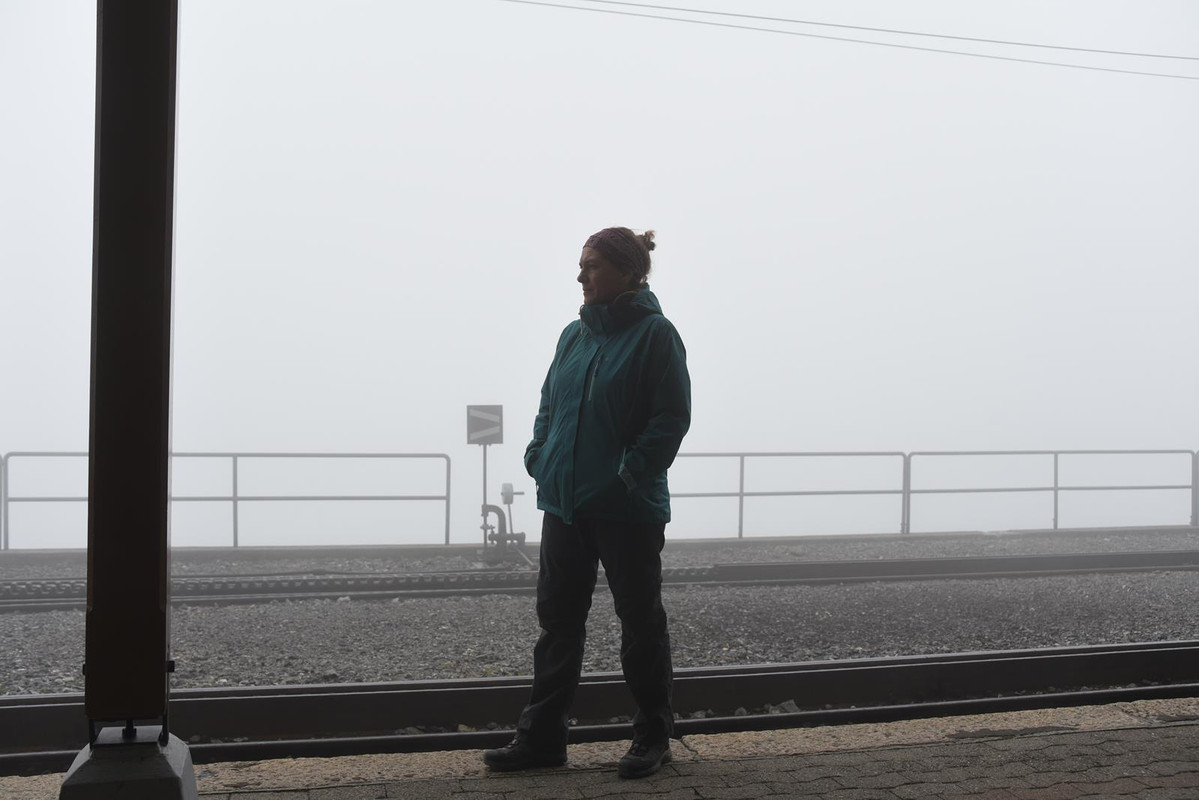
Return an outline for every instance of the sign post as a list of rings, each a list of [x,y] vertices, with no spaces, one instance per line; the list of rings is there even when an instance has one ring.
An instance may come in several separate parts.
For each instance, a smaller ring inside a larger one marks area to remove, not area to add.
[[[483,546],[487,547],[487,534],[489,527],[487,523],[488,504],[487,499],[487,447],[491,444],[500,444],[503,440],[502,405],[476,405],[467,407],[467,426],[468,444],[480,444],[483,449],[483,485],[482,514]]]

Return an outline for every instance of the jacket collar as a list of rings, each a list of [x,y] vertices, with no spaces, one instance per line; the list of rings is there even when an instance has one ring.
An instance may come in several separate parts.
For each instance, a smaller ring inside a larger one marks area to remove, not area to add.
[[[656,297],[647,285],[639,289],[623,293],[608,304],[582,305],[579,310],[579,315],[585,329],[591,333],[598,336],[613,334],[630,326],[646,316],[663,313]]]

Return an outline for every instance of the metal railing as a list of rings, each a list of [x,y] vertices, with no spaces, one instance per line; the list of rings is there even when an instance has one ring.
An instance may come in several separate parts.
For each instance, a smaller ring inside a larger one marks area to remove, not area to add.
[[[857,495],[890,496],[899,495],[901,499],[899,532],[912,533],[912,496],[917,495],[982,494],[999,493],[1053,493],[1052,529],[1059,528],[1059,499],[1062,492],[1109,491],[1188,490],[1191,494],[1190,525],[1199,525],[1199,453],[1191,450],[1173,449],[1148,449],[1144,450],[1037,450],[987,451],[849,452],[727,452],[679,453],[678,458],[738,459],[739,483],[737,491],[717,492],[671,492],[671,498],[738,498],[738,538],[744,538],[744,510],[746,498]],[[893,458],[902,461],[898,488],[886,489],[747,491],[745,487],[745,460],[758,458]],[[1053,457],[1053,483],[1046,486],[952,488],[912,488],[913,464],[916,458],[963,457],[969,456],[995,457],[1000,456],[1038,456]],[[1060,459],[1064,456],[1096,456],[1101,455],[1187,455],[1191,460],[1190,483],[1181,484],[1151,485],[1061,485],[1059,479]]]
[[[916,494],[1053,493],[1052,529],[1059,528],[1059,502],[1061,492],[1114,491],[1187,490],[1191,492],[1190,525],[1199,525],[1199,455],[1196,451],[1176,449],[1122,450],[1062,450],[986,451],[936,451],[914,452],[908,456],[909,466],[915,457],[977,456],[1031,456],[1052,457],[1053,471],[1053,483],[1049,486],[1031,486],[994,488],[910,489],[910,468],[908,481],[906,485],[907,509],[904,532],[911,532],[910,496]],[[1058,480],[1061,456],[1098,456],[1103,455],[1187,455],[1191,461],[1190,483],[1184,484],[1154,485],[1149,484],[1129,485],[1076,485],[1062,486]]]
[[[737,458],[739,467],[739,484],[737,492],[671,492],[671,498],[701,498],[738,497],[738,538],[744,538],[744,510],[746,498],[763,497],[784,497],[862,495],[903,495],[903,505],[905,520],[908,513],[908,497],[904,489],[907,485],[909,459],[907,454],[900,452],[737,452],[729,453],[715,452],[679,453],[677,458],[715,458],[720,459]],[[784,491],[745,491],[745,476],[746,458],[828,458],[832,457],[872,458],[897,458],[902,460],[903,470],[903,483],[901,488],[893,489],[802,490]]]
[[[444,524],[444,543],[450,543],[451,463],[449,455],[440,453],[261,453],[179,452],[171,454],[173,458],[210,459],[227,459],[230,463],[231,490],[229,495],[184,495],[171,497],[171,502],[227,502],[231,504],[233,547],[239,546],[239,526],[240,504],[248,502],[375,501],[443,501],[445,505]],[[445,493],[437,495],[412,495],[390,494],[383,495],[337,494],[249,495],[240,493],[239,463],[258,459],[313,460],[318,459],[442,459],[445,463]],[[8,550],[10,546],[10,503],[63,503],[86,502],[87,496],[34,495],[30,496],[12,496],[10,489],[11,466],[13,459],[58,458],[87,458],[87,452],[14,452],[0,456],[0,550]]]
[[[737,491],[712,492],[672,492],[672,498],[738,498],[738,538],[744,538],[744,515],[746,498],[825,496],[897,496],[901,497],[899,533],[912,533],[912,497],[918,495],[988,494],[1005,493],[1053,493],[1052,529],[1059,528],[1059,503],[1062,492],[1191,491],[1190,525],[1199,525],[1199,451],[1178,449],[1146,449],[1142,450],[1057,450],[921,451],[914,452],[878,451],[717,452],[678,453],[678,458],[737,459],[739,472]],[[243,502],[387,500],[400,501],[443,501],[445,505],[445,543],[450,544],[450,457],[445,454],[359,453],[174,453],[175,458],[210,458],[231,460],[231,495],[173,496],[175,502],[231,502],[234,545],[239,543],[239,504]],[[245,459],[376,459],[444,459],[446,487],[444,495],[244,495],[239,492],[238,464]],[[746,489],[746,460],[779,458],[821,458],[896,459],[899,463],[896,488],[860,489],[801,489],[781,491],[755,491]],[[1052,458],[1053,484],[1006,487],[985,486],[962,488],[913,488],[913,465],[918,460],[950,457],[1003,457],[1024,456]],[[1059,479],[1061,458],[1068,456],[1140,456],[1144,455],[1186,455],[1190,460],[1190,483],[1121,485],[1062,485]],[[12,458],[87,457],[84,452],[17,452],[0,456],[0,550],[8,550],[10,534],[9,505],[15,502],[85,502],[87,496],[54,496],[12,497],[8,488]]]

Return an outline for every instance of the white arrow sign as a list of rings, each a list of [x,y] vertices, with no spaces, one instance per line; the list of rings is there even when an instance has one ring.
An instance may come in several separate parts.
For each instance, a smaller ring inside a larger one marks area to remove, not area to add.
[[[468,444],[497,444],[502,443],[502,405],[488,405],[484,406],[467,406],[468,420]]]

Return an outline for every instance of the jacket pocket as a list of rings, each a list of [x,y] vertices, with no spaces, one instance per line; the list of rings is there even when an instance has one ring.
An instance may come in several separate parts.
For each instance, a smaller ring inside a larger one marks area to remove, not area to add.
[[[542,482],[538,479],[537,468],[537,463],[541,454],[542,448],[545,446],[543,445],[526,452],[524,459],[526,471],[530,477],[539,484]]]

